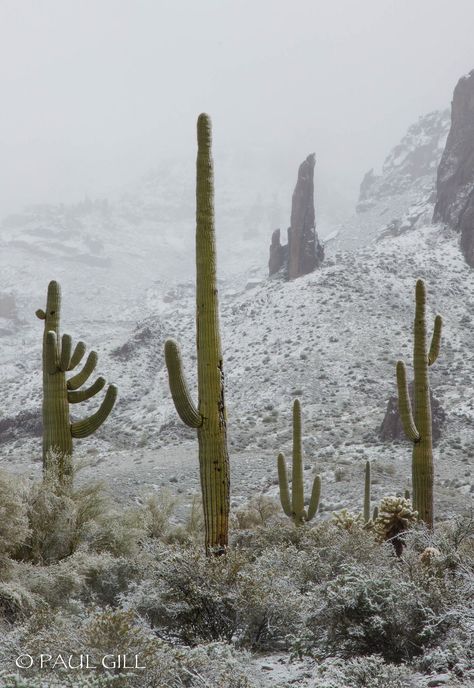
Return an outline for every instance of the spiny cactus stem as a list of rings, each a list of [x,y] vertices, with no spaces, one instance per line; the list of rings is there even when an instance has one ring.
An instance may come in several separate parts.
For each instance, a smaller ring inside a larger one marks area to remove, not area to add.
[[[73,354],[72,354],[68,368],[68,372],[74,370],[81,361],[85,354],[86,350],[86,346],[84,342],[80,341],[76,345]]]
[[[439,354],[440,348],[441,337],[442,327],[442,319],[440,315],[437,315],[435,319],[434,328],[433,334],[431,342],[430,349],[428,356],[428,364],[431,366],[437,359]]]
[[[52,375],[56,373],[58,369],[57,340],[56,332],[52,331],[48,331],[46,335],[45,348],[45,362],[46,370],[49,375]]]
[[[71,357],[72,341],[71,336],[67,334],[63,334],[61,342],[61,349],[59,367],[62,372],[66,372],[69,367]]]
[[[117,387],[114,385],[110,385],[99,409],[89,417],[71,424],[71,435],[75,438],[84,438],[95,432],[104,422],[110,413],[115,403],[117,396]]]
[[[193,402],[184,375],[182,361],[178,344],[173,340],[167,340],[165,343],[165,360],[168,372],[169,381],[171,394],[178,414],[182,421],[188,426],[196,429],[202,425],[203,419]]]
[[[83,390],[72,391],[68,391],[67,394],[68,402],[72,404],[82,402],[87,400],[91,398],[95,395],[102,390],[106,383],[106,379],[100,376],[90,387]]]
[[[313,519],[317,512],[319,507],[321,491],[321,479],[320,475],[317,475],[314,480],[313,485],[312,492],[308,508],[307,516],[306,520],[309,521]]]
[[[293,405],[293,450],[292,473],[292,509],[297,519],[300,521],[304,513],[304,481],[303,470],[302,447],[302,433],[301,404],[297,398]]]
[[[402,361],[398,361],[397,366],[397,379],[399,406],[399,411],[402,424],[405,433],[408,438],[414,442],[419,441],[420,435],[415,424],[412,411],[411,401],[409,396],[405,365]]]
[[[75,390],[82,386],[86,382],[93,372],[96,366],[98,360],[98,356],[95,351],[91,351],[82,370],[74,376],[68,380],[67,385],[68,390]]]
[[[293,514],[292,510],[289,490],[287,468],[284,455],[280,453],[277,460],[278,470],[280,500],[284,512],[288,517],[292,518]]]
[[[363,514],[365,523],[368,523],[371,517],[371,465],[370,461],[366,461],[365,474],[364,497]]]

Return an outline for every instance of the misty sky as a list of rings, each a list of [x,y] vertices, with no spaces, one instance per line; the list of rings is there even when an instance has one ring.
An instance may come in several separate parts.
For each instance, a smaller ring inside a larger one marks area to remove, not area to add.
[[[85,195],[104,195],[141,175],[167,155],[195,154],[195,122],[198,112],[208,111],[213,119],[216,152],[257,146],[261,154],[276,155],[296,173],[297,166],[308,153],[316,151],[319,174],[349,197],[355,196],[363,173],[370,167],[379,166],[390,149],[419,115],[448,105],[457,79],[474,67],[474,0],[209,0],[0,0],[0,213],[15,210],[26,202],[79,200]]]

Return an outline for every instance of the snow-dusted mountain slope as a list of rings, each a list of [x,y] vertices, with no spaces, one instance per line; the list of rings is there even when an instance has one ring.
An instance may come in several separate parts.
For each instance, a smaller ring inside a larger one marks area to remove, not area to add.
[[[444,433],[436,449],[437,501],[443,515],[471,503],[473,486],[470,463],[474,454],[474,353],[472,345],[474,310],[474,275],[461,256],[456,234],[426,222],[432,202],[433,163],[447,126],[442,114],[423,118],[387,161],[382,177],[365,185],[365,201],[374,203],[348,222],[342,236],[364,230],[364,240],[350,243],[352,251],[339,249],[313,274],[288,283],[266,279],[266,246],[258,253],[256,237],[239,236],[230,227],[252,226],[250,207],[244,220],[239,184],[216,180],[220,304],[232,468],[232,491],[234,502],[260,489],[275,495],[276,453],[291,453],[291,402],[296,396],[302,400],[308,486],[314,470],[323,476],[322,511],[361,503],[364,460],[374,460],[374,497],[404,489],[410,483],[410,444],[383,444],[377,437],[389,397],[395,393],[395,363],[400,356],[411,366],[415,279],[425,277],[428,287],[430,324],[438,311],[446,319],[440,358],[430,371],[433,390],[448,415]],[[75,444],[77,457],[88,457],[95,463],[89,474],[107,479],[119,493],[133,495],[144,488],[178,482],[177,490],[190,493],[198,489],[195,434],[181,424],[172,406],[164,367],[163,342],[169,336],[179,339],[191,388],[195,385],[194,277],[193,161],[186,173],[178,164],[170,179],[158,171],[115,204],[85,202],[76,207],[44,208],[5,221],[1,234],[0,315],[2,386],[0,401],[0,456],[2,465],[35,477],[40,474],[41,328],[33,312],[44,305],[46,283],[53,277],[63,283],[63,329],[99,351],[99,372],[120,386],[118,406],[97,435]],[[400,223],[417,197],[423,210],[408,231],[386,231],[388,217]],[[268,239],[270,205],[262,203],[252,222]],[[378,240],[369,244],[368,228]]]
[[[357,212],[342,225],[336,239],[329,246],[330,251],[348,250],[365,245],[385,235],[394,235],[431,222],[435,201],[436,173],[446,141],[450,126],[450,110],[430,112],[410,127],[398,145],[394,147],[384,162],[381,174],[377,176],[372,169],[364,177],[361,184]]]
[[[437,492],[445,510],[459,508],[469,497],[472,486],[470,460],[474,452],[474,400],[471,393],[474,380],[474,354],[471,343],[474,312],[474,277],[458,251],[456,235],[429,226],[377,243],[375,247],[342,254],[338,262],[330,261],[319,271],[290,283],[264,281],[248,290],[228,281],[221,284],[221,312],[233,478],[239,488],[236,496],[256,490],[256,484],[274,491],[275,457],[280,449],[290,453],[290,404],[297,395],[302,400],[305,420],[305,445],[309,480],[312,466],[323,474],[325,509],[342,505],[361,494],[363,462],[368,458],[375,460],[376,492],[402,490],[409,482],[410,445],[385,445],[376,438],[389,396],[395,392],[395,362],[400,357],[411,363],[415,278],[425,277],[429,293],[429,322],[438,311],[446,318],[440,360],[431,370],[432,387],[447,413],[446,431],[437,449]],[[110,459],[117,482],[132,492],[132,482],[157,484],[156,466],[164,465],[163,477],[196,476],[194,433],[181,425],[170,400],[162,352],[164,338],[171,335],[182,341],[184,361],[192,388],[195,382],[194,319],[194,288],[186,284],[168,295],[155,291],[145,296],[151,314],[124,335],[124,329],[109,321],[97,324],[82,323],[81,333],[88,341],[100,344],[101,370],[120,387],[120,399],[116,409],[98,435],[77,445],[79,455],[93,447],[105,453],[99,472],[110,475]],[[1,416],[39,408],[41,387],[40,372],[40,332],[20,342],[13,336],[3,338],[4,377]],[[25,444],[20,433],[14,443],[3,445],[3,461],[26,467],[39,452],[39,440],[32,438]],[[343,480],[336,485],[338,469],[342,467]],[[69,319],[66,307],[64,317],[66,330]]]

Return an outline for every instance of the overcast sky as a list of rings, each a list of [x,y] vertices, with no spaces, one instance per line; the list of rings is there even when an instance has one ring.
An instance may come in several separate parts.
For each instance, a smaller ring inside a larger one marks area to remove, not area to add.
[[[28,202],[70,200],[109,193],[150,168],[165,155],[195,152],[195,118],[200,111],[209,111],[214,121],[215,152],[256,146],[286,160],[293,170],[308,153],[315,151],[320,174],[350,196],[355,195],[362,175],[369,167],[377,166],[418,115],[449,105],[457,79],[474,67],[474,0],[0,0],[0,212],[10,211]]]

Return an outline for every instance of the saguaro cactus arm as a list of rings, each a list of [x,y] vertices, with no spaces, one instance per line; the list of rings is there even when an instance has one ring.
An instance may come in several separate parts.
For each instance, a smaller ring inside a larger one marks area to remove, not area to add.
[[[165,360],[168,372],[169,384],[171,393],[177,413],[183,422],[190,427],[194,428],[198,428],[202,425],[203,419],[192,400],[188,388],[184,375],[181,356],[178,344],[173,340],[167,340],[165,344]]]
[[[79,403],[88,400],[102,390],[105,385],[106,381],[101,375],[91,386],[85,389],[81,390],[73,391],[69,390],[67,393],[68,403]]]
[[[63,334],[61,342],[61,350],[59,366],[60,370],[63,372],[67,372],[70,364],[72,344],[72,340],[71,336],[67,334]]]
[[[52,375],[57,372],[58,368],[58,356],[57,337],[55,331],[48,331],[46,336],[45,345],[45,360],[46,370],[48,374]]]
[[[277,460],[278,464],[278,471],[279,485],[280,499],[283,510],[286,515],[291,518],[293,516],[290,497],[286,464],[284,455],[280,453]]]
[[[76,345],[72,354],[68,368],[68,372],[74,370],[81,361],[86,351],[86,347],[85,342],[79,341]]]
[[[75,390],[82,386],[88,379],[94,370],[97,364],[98,356],[95,351],[91,351],[82,370],[74,376],[68,380],[67,385],[68,390]]]
[[[407,437],[414,442],[416,442],[421,438],[414,422],[410,398],[409,396],[405,365],[402,361],[398,361],[397,366],[397,380],[400,417],[404,431]]]
[[[114,385],[110,385],[99,409],[92,415],[84,419],[71,424],[71,435],[75,438],[84,438],[94,433],[103,423],[107,418],[114,406],[117,396],[117,387]]]
[[[310,521],[316,514],[318,510],[319,506],[321,490],[321,478],[318,474],[314,480],[313,485],[312,492],[308,508],[307,516],[307,520]]]
[[[429,352],[428,357],[428,364],[431,366],[437,359],[439,354],[440,348],[441,337],[442,329],[442,319],[440,315],[437,315],[435,319],[434,325],[434,329]]]

